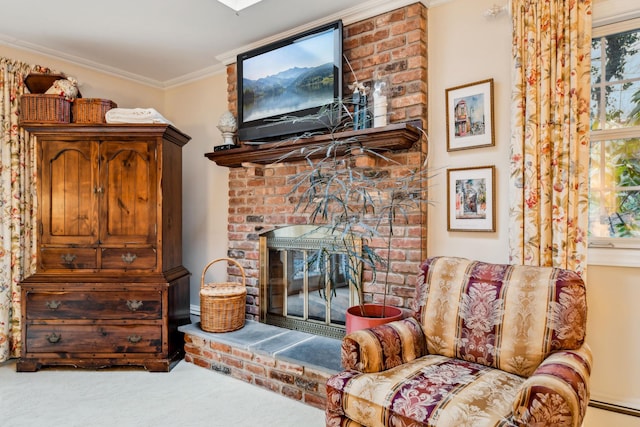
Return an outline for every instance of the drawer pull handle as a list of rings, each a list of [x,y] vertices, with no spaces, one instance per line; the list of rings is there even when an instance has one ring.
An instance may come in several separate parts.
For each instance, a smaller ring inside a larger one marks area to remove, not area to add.
[[[61,303],[61,301],[60,301],[50,300],[52,301],[48,301],[45,303],[48,308],[53,311],[58,309],[60,307]]]
[[[74,254],[69,253],[61,255],[62,262],[67,264],[71,264],[75,260],[77,256]]]
[[[138,310],[138,309],[142,307],[143,303],[142,301],[134,300],[127,300],[126,304],[129,309],[129,310],[134,312]]]
[[[62,336],[55,333],[50,334],[52,335],[47,335],[47,341],[52,344],[56,344],[56,343],[60,342]]]
[[[133,344],[139,343],[142,339],[142,337],[138,335],[132,335],[128,337],[128,341]]]
[[[133,263],[136,259],[138,257],[134,254],[128,253],[127,254],[123,254],[121,258],[122,258],[122,261],[128,264],[129,264]]]

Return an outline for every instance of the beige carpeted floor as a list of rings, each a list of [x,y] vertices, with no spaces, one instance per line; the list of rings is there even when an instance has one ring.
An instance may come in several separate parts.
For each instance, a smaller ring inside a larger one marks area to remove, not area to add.
[[[150,373],[143,370],[125,369],[98,371],[66,369],[46,369],[33,373],[15,373],[15,360],[0,365],[0,427],[152,427],[205,427],[212,426],[319,427],[325,425],[323,411],[244,382],[182,361],[170,373]]]

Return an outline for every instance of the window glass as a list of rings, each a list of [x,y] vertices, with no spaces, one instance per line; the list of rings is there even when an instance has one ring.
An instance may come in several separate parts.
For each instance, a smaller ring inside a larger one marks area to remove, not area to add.
[[[591,149],[589,215],[589,242],[608,240],[610,247],[616,247],[616,242],[626,241],[626,246],[640,238],[640,20],[634,20],[632,29],[615,26],[608,32],[606,28],[594,32],[591,54],[591,99],[590,103],[591,123]]]

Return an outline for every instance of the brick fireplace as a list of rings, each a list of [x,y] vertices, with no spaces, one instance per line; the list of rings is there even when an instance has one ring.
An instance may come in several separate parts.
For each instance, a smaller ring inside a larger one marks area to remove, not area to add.
[[[427,97],[427,9],[422,3],[416,3],[365,20],[344,25],[343,51],[355,75],[354,77],[345,61],[344,94],[350,93],[347,86],[356,79],[371,87],[374,76],[385,76],[391,87],[389,106],[389,123],[416,122],[426,131]],[[228,256],[239,261],[245,270],[248,290],[246,319],[261,321],[260,292],[259,240],[261,235],[277,228],[294,225],[307,224],[308,215],[303,212],[294,212],[295,198],[289,194],[292,187],[287,178],[306,167],[304,160],[272,165],[245,163],[240,167],[231,167],[229,176]],[[386,281],[391,285],[387,303],[401,307],[408,307],[412,298],[418,266],[426,254],[426,206],[424,212],[412,216],[395,227],[389,277],[378,277],[378,282]],[[422,138],[409,148],[395,151],[386,155],[400,164],[418,167],[424,162],[426,154],[426,140]],[[380,302],[382,296],[382,285],[371,283],[371,273],[365,270],[363,274],[363,292],[366,301]],[[232,112],[236,112],[236,69],[233,63],[227,67],[228,105]],[[361,167],[385,171],[390,178],[400,171],[401,167],[378,160],[367,159]],[[229,266],[229,276],[240,276],[237,268]],[[383,242],[371,242],[380,251],[385,250]]]
[[[268,165],[246,162],[244,152],[226,163],[229,167],[228,256],[237,260],[246,272],[248,293],[246,311],[247,325],[238,331],[222,334],[206,334],[196,325],[184,325],[186,361],[223,373],[319,408],[325,408],[325,384],[327,378],[339,368],[320,366],[325,363],[339,363],[341,341],[291,330],[272,331],[275,326],[263,324],[265,308],[261,306],[260,242],[262,237],[278,229],[307,224],[309,216],[303,212],[294,212],[295,201],[288,178],[306,168],[304,160]],[[374,76],[384,75],[392,88],[389,105],[389,125],[381,130],[367,130],[360,134],[376,147],[394,148],[384,154],[397,163],[364,158],[357,166],[373,169],[391,178],[401,173],[407,166],[419,168],[423,163],[427,152],[427,141],[419,132],[406,130],[401,123],[416,124],[426,131],[427,100],[427,9],[422,3],[416,3],[365,20],[344,25],[343,49],[355,74],[354,77],[345,63],[344,94],[350,93],[346,87],[356,78],[370,87]],[[378,272],[379,282],[387,281],[391,286],[387,303],[400,307],[409,307],[414,290],[419,264],[426,256],[426,205],[423,210],[394,226],[394,240],[390,255],[391,269],[388,278]],[[382,285],[372,283],[372,273],[364,270],[362,280],[365,301],[379,302],[382,298]],[[234,64],[227,67],[229,110],[236,111],[236,70]],[[321,356],[322,362],[318,364],[300,357],[306,351],[288,342],[294,336],[315,356]],[[284,341],[286,350],[265,352],[272,341]],[[227,271],[232,280],[240,281],[240,271],[231,265]],[[369,242],[378,252],[386,251],[385,242]],[[215,153],[207,153],[208,159],[218,162]],[[254,344],[244,336],[253,336]],[[286,357],[289,351],[294,357]]]

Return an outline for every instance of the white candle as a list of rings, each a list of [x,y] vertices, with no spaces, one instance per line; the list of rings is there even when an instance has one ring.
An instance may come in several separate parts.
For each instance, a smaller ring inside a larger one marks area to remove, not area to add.
[[[374,127],[381,127],[387,125],[387,97],[382,95],[374,97]]]

